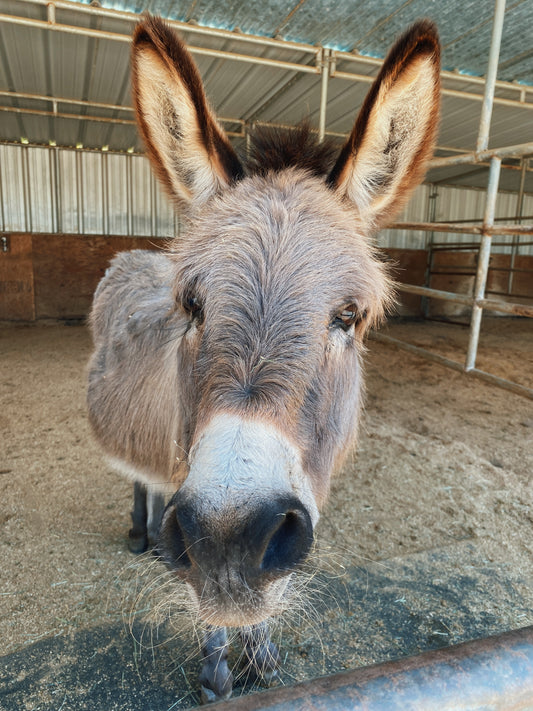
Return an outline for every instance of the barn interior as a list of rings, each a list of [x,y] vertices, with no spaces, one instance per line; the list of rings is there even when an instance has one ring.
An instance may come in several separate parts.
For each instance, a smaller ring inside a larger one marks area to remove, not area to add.
[[[254,125],[293,126],[308,119],[322,138],[345,141],[359,108],[394,38],[417,18],[428,15],[438,24],[443,48],[442,113],[437,148],[426,177],[399,219],[375,237],[398,282],[398,308],[386,326],[369,339],[367,411],[357,452],[336,481],[320,529],[314,576],[303,604],[277,631],[284,666],[283,684],[450,645],[533,624],[532,452],[533,344],[533,53],[530,35],[533,7],[529,0],[423,2],[419,0],[356,2],[175,2],[0,0],[0,350],[2,354],[2,503],[0,521],[4,571],[0,592],[0,625],[5,673],[0,681],[0,707],[41,709],[188,708],[197,705],[197,643],[182,614],[157,599],[157,574],[125,549],[131,486],[109,471],[90,436],[84,405],[84,370],[91,346],[85,322],[96,286],[114,253],[128,249],[161,249],[184,228],[151,172],[136,129],[130,97],[129,41],[141,11],[162,14],[183,35],[200,69],[210,101],[236,148],[244,153]],[[241,679],[236,694],[258,691],[250,680]]]

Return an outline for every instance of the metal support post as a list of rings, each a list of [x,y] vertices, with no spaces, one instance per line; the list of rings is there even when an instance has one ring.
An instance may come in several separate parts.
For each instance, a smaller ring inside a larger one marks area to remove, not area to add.
[[[76,183],[77,205],[77,220],[78,234],[84,234],[84,202],[83,195],[84,191],[83,178],[83,169],[81,152],[77,151],[76,154]]]
[[[24,219],[25,217],[25,230],[30,233],[33,231],[31,197],[30,193],[31,189],[30,180],[30,171],[28,147],[26,144],[23,148],[22,174],[23,184]]]
[[[497,71],[503,27],[505,10],[505,0],[496,0],[495,5],[494,17],[489,59],[486,78],[484,95],[478,136],[476,148],[477,152],[482,151],[487,149],[489,140],[489,134],[492,112]]]
[[[484,217],[483,232],[480,245],[474,291],[474,298],[475,302],[473,306],[470,327],[470,331],[465,370],[469,371],[475,368],[483,306],[478,302],[484,298],[489,265],[492,238],[491,229],[494,224],[494,218],[501,166],[501,159],[495,156],[491,161]]]
[[[103,231],[104,235],[109,235],[109,185],[108,162],[108,156],[106,151],[101,156],[102,184],[103,219]]]
[[[516,218],[516,223],[520,225],[523,208],[526,171],[528,159],[524,156],[521,161],[521,170],[519,190],[517,197]],[[513,237],[513,243],[511,248],[510,269],[508,278],[507,293],[512,294],[515,263],[516,257],[519,251],[520,235],[518,234]]]
[[[321,84],[320,107],[319,119],[318,138],[319,142],[322,143],[325,137],[328,85],[330,69],[330,62],[331,50],[323,48],[321,58]]]

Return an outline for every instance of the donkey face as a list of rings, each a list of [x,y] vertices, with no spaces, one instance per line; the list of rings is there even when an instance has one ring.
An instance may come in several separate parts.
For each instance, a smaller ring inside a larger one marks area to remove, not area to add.
[[[189,583],[203,619],[217,625],[252,625],[281,610],[289,574],[307,556],[332,473],[341,463],[356,434],[362,392],[361,356],[365,331],[380,320],[390,299],[390,286],[383,267],[370,244],[368,235],[395,215],[420,180],[433,147],[437,123],[439,82],[438,43],[433,25],[420,22],[399,41],[387,59],[362,108],[351,135],[335,164],[325,171],[330,149],[316,146],[304,131],[285,138],[258,139],[249,165],[242,165],[207,104],[197,69],[180,41],[160,19],[148,18],[136,28],[132,55],[134,98],[139,126],[154,168],[177,205],[190,216],[189,234],[171,247],[175,310],[186,327],[176,355],[180,392],[179,446],[188,453],[187,461],[173,472],[178,488],[163,517],[159,549],[166,562]]]

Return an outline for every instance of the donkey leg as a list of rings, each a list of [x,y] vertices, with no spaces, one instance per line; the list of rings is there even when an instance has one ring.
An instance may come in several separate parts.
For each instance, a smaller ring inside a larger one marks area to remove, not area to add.
[[[138,482],[134,482],[134,505],[131,513],[132,523],[132,527],[129,532],[128,541],[128,547],[131,552],[137,554],[145,552],[148,547],[147,522],[147,496],[146,487]]]
[[[228,648],[226,628],[209,628],[204,635],[202,646],[203,665],[199,677],[201,685],[201,699],[203,704],[229,698],[232,692],[233,676],[227,664]]]
[[[274,682],[277,677],[280,664],[280,659],[278,650],[276,645],[271,641],[267,622],[264,622],[257,625],[243,627],[240,632],[245,654],[250,668],[255,675],[268,685]]]
[[[162,518],[165,507],[165,498],[163,494],[157,491],[154,491],[150,488],[146,488],[146,499],[147,521],[146,525],[147,533],[148,545],[151,549],[156,546]]]

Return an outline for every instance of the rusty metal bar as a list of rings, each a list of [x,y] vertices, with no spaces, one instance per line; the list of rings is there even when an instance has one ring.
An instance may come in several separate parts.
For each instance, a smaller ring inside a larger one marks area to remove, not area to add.
[[[384,334],[377,332],[372,332],[370,335],[371,339],[389,344],[412,353],[427,360],[431,361],[460,372],[468,376],[483,380],[501,388],[533,400],[533,389],[521,385],[486,372],[479,369],[473,368],[467,371],[462,363],[453,360],[418,346],[416,346]]]
[[[520,224],[524,218],[522,216],[523,205],[524,201],[525,183],[527,162],[525,158],[522,158],[521,163],[521,171],[519,189],[517,200],[516,214],[515,218],[517,224]],[[512,243],[511,251],[510,270],[508,278],[507,293],[511,295],[512,291],[514,274],[514,268],[516,257],[518,253],[520,245],[520,236],[517,235],[517,240]]]
[[[450,156],[433,158],[428,165],[428,169],[459,165],[464,164],[473,164],[488,160],[493,157],[508,158],[514,157],[516,158],[533,154],[533,142],[526,143],[479,151],[473,151]]]
[[[434,232],[483,235],[483,226],[479,225],[459,225],[455,223],[449,223],[437,222],[433,223],[417,222],[397,222],[387,225],[387,229],[397,229],[427,231]],[[491,229],[491,234],[496,235],[502,235],[513,234],[526,235],[533,234],[533,224],[525,225],[494,225]]]
[[[396,285],[396,288],[402,292],[448,301],[461,304],[468,306],[474,306],[476,303],[483,308],[521,316],[533,317],[533,305],[524,304],[515,302],[509,302],[496,299],[491,299],[481,298],[476,301],[473,297],[466,295],[434,289],[422,286],[401,283]]]
[[[478,242],[464,243],[463,242],[449,243],[442,242],[433,244],[436,251],[454,251],[467,250],[471,251],[476,249],[480,246]],[[493,242],[493,246],[507,247],[515,245],[524,246],[533,246],[533,241],[521,242]]]
[[[401,709],[412,711],[464,711],[478,709],[497,711],[525,711],[533,709],[533,626],[496,636],[465,643],[394,661],[339,673],[226,701],[214,705],[213,709],[240,711],[257,711],[270,709],[278,711],[374,711]]]

